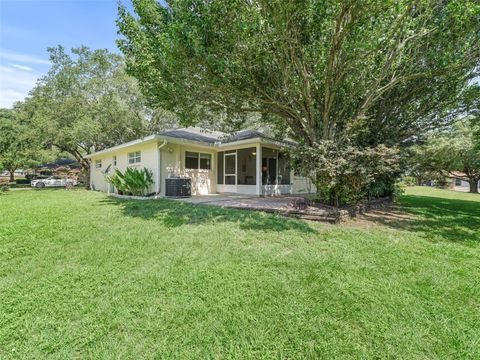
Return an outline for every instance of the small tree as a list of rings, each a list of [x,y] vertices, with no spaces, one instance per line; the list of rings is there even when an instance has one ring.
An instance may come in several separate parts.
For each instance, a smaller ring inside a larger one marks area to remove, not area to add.
[[[3,168],[9,172],[10,176],[9,182],[15,182],[14,174],[17,169],[23,168],[35,165],[42,157],[43,153],[28,127],[20,121],[18,114],[18,108],[11,109],[0,109],[0,162]]]
[[[419,148],[419,152],[425,164],[429,164],[428,167],[430,171],[436,171],[444,176],[460,178],[469,182],[471,193],[478,193],[478,183],[480,180],[480,149],[476,144],[475,133],[480,130],[471,120],[467,119],[455,124],[449,131],[433,135],[426,144]]]
[[[106,50],[91,50],[86,47],[72,49],[72,54],[67,53],[62,46],[49,49],[52,66],[47,75],[40,79],[22,107],[22,116],[36,132],[45,147],[54,147],[73,156],[87,174],[91,163],[85,156],[93,152],[141,137],[154,130],[154,126],[161,126],[161,119],[151,123],[147,121],[153,117],[153,112],[146,108],[143,97],[138,89],[136,80],[125,73],[123,60],[120,55],[111,53]]]

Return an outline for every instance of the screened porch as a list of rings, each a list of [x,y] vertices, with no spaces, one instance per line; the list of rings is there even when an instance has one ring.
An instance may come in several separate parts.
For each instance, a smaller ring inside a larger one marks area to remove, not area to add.
[[[267,147],[259,145],[256,146],[225,150],[217,153],[217,192],[222,193],[236,193],[256,195],[274,195],[289,194],[291,191],[291,172],[286,155],[277,148]]]

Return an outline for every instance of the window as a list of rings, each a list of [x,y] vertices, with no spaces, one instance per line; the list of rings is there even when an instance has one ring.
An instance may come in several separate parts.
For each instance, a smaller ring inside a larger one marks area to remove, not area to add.
[[[188,150],[185,154],[185,168],[188,169],[193,169],[198,170],[196,169],[210,170],[211,168],[211,154],[200,153],[194,152],[188,152]]]
[[[117,156],[113,156],[113,166],[117,166]]]
[[[256,147],[241,149],[237,150],[237,184],[242,185],[256,185]]]
[[[102,167],[102,160],[95,160],[95,168],[97,169],[101,169]]]
[[[190,152],[186,152],[185,159],[185,168],[188,169],[198,169],[199,164],[198,166],[199,153]]]
[[[458,178],[456,178],[455,181],[455,186],[462,186],[462,180]]]
[[[139,151],[136,152],[128,153],[128,164],[136,164],[141,162],[141,152]]]
[[[224,182],[224,152],[221,152],[217,153],[217,184],[223,184]]]
[[[211,154],[206,154],[200,153],[200,169],[210,170],[211,168]]]

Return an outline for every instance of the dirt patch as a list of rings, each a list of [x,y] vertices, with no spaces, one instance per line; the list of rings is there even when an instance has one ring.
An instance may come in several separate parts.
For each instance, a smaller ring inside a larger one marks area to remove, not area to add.
[[[409,214],[402,210],[399,206],[393,205],[379,209],[374,209],[358,215],[354,218],[349,219],[341,223],[342,226],[366,229],[374,228],[380,226],[387,226],[402,229],[407,228],[410,223],[416,219],[413,215]]]

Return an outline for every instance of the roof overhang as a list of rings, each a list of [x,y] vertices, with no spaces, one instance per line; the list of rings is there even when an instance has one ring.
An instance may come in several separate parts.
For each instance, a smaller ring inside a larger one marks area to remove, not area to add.
[[[254,144],[271,145],[279,147],[291,147],[295,145],[292,143],[288,143],[271,139],[267,139],[262,137],[258,137],[247,139],[223,143],[222,142],[210,143],[187,139],[155,134],[109,148],[87,155],[86,158],[91,158],[110,154],[122,150],[128,150],[129,148],[133,148],[139,145],[142,145],[159,141],[167,141],[168,143],[184,145],[188,144],[189,145],[210,149],[214,148],[219,149],[229,148],[237,146],[244,146],[250,144]]]

